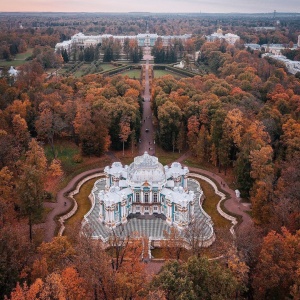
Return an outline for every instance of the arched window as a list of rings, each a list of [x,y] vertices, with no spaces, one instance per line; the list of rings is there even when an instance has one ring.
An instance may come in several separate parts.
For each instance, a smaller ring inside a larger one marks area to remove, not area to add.
[[[144,202],[147,203],[149,202],[149,195],[150,194],[146,193],[144,195]]]
[[[153,202],[156,203],[158,202],[158,195],[159,194],[155,193],[153,195]]]
[[[138,192],[136,192],[135,197],[136,202],[140,202],[140,193]]]

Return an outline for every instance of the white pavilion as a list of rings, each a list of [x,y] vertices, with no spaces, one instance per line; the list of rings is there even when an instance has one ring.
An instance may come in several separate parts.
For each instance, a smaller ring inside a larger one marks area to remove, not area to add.
[[[171,166],[164,166],[159,162],[157,157],[151,156],[146,151],[143,155],[135,157],[133,163],[124,166],[119,162],[115,162],[110,166],[105,167],[104,171],[105,177],[96,181],[89,197],[92,203],[92,207],[89,212],[85,215],[82,224],[83,228],[88,225],[92,239],[99,239],[107,243],[113,230],[120,231],[127,235],[135,233],[148,237],[151,241],[159,243],[164,237],[164,232],[170,232],[171,227],[175,227],[180,231],[185,230],[194,220],[201,221],[201,245],[206,246],[211,245],[215,239],[212,220],[205,212],[202,208],[201,200],[203,197],[203,192],[198,181],[188,177],[189,171],[187,167],[183,167],[179,162],[172,163]]]
[[[98,196],[100,203],[100,211],[99,218],[107,227],[115,227],[118,225],[127,223],[127,217],[131,214],[149,215],[158,214],[162,214],[166,216],[166,221],[169,225],[173,225],[181,229],[188,225],[194,219],[194,208],[195,198],[194,191],[187,191],[187,175],[189,171],[187,167],[182,167],[180,163],[174,162],[171,167],[165,166],[158,162],[158,158],[145,152],[142,156],[136,157],[131,165],[123,167],[120,162],[113,163],[111,167],[106,167],[104,171],[106,175],[106,183],[105,190],[101,190]]]

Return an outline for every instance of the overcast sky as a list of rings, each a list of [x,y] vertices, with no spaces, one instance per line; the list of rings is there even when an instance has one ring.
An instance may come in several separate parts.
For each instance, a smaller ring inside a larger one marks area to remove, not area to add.
[[[248,13],[261,13],[277,11],[278,12],[300,12],[300,0],[146,0],[70,0],[0,0],[0,12],[47,12],[167,12],[171,13],[178,12],[226,13],[235,12]]]

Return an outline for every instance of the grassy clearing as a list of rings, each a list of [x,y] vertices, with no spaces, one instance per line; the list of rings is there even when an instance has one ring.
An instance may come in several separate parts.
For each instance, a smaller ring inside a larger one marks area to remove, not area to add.
[[[30,57],[32,55],[33,49],[34,48],[29,48],[26,52],[22,53],[16,55],[14,60],[9,61],[3,60],[0,61],[0,66],[3,67],[9,67],[11,66],[16,67],[22,65],[26,62],[26,58]]]
[[[91,207],[91,203],[88,197],[90,194],[94,184],[99,178],[93,178],[82,185],[78,194],[74,197],[78,205],[78,208],[75,214],[65,222],[66,229],[65,230],[65,235],[68,235],[72,229],[73,228],[77,226],[83,219],[85,214],[89,211]]]
[[[55,151],[57,158],[61,161],[64,172],[68,174],[69,173],[74,171],[78,165],[79,164],[74,161],[74,156],[80,154],[80,150],[78,146],[77,146],[73,143],[69,142],[62,141],[55,143]],[[53,153],[52,153],[50,145],[46,145],[44,148],[47,159],[50,161],[53,159]]]
[[[9,61],[1,60],[0,62],[0,66],[3,67],[9,67],[11,66],[16,67],[24,64],[26,62],[22,60],[15,60]]]
[[[78,146],[71,142],[62,141],[55,143],[55,150],[57,157],[61,162],[64,173],[64,175],[61,179],[50,191],[55,198],[57,192],[62,188],[75,176],[87,170],[95,168],[104,167],[111,164],[111,160],[108,156],[104,155],[100,157],[82,157],[82,162],[77,162],[73,159],[75,155],[80,155],[80,150]],[[53,158],[53,156],[50,145],[45,145],[44,150],[49,163]]]
[[[17,54],[15,58],[17,60],[25,60],[32,55],[33,51],[33,48],[28,48],[26,52]]]
[[[139,79],[141,75],[141,70],[137,69],[132,69],[134,70],[129,70],[121,73],[122,76],[127,76],[134,79]]]

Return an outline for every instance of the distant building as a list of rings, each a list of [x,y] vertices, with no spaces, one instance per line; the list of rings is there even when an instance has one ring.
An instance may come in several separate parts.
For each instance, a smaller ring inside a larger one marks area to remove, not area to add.
[[[237,35],[231,33],[227,33],[224,35],[221,28],[220,27],[217,31],[210,35],[206,36],[207,41],[212,42],[216,41],[217,40],[224,40],[230,44],[235,44],[236,41],[240,40],[240,37]]]
[[[244,45],[246,49],[249,48],[252,50],[261,50],[261,46],[258,44],[250,43],[248,44],[244,44]]]
[[[281,50],[283,50],[287,48],[285,45],[281,44],[264,44],[260,46],[262,47],[260,48],[264,48],[265,50],[265,52],[271,53],[275,55],[279,55],[281,54]]]
[[[8,75],[12,77],[16,77],[18,75],[19,71],[17,70],[16,70],[12,65],[8,71]]]
[[[258,31],[272,30],[276,30],[276,27],[270,27],[264,26],[266,27],[254,27],[255,30]]]
[[[173,39],[179,39],[183,41],[188,39],[193,35],[189,34],[170,36],[159,36],[159,35],[146,32],[147,33],[141,33],[137,35],[129,36],[122,36],[107,34],[92,36],[87,36],[82,33],[78,33],[72,36],[70,40],[64,41],[55,45],[55,50],[62,49],[70,50],[73,45],[85,47],[93,45],[101,44],[104,39],[111,38],[115,39],[120,40],[122,46],[124,43],[125,39],[129,38],[130,39],[134,39],[138,41],[138,46],[143,47],[153,47],[158,38],[162,38],[163,46],[168,46]]]
[[[289,73],[294,74],[294,75],[298,72],[300,72],[300,61],[293,61],[289,59],[285,58],[287,57],[283,55],[275,55],[271,53],[265,53],[267,54],[263,54],[262,57],[269,57],[275,60],[276,60],[280,61],[284,63]]]

